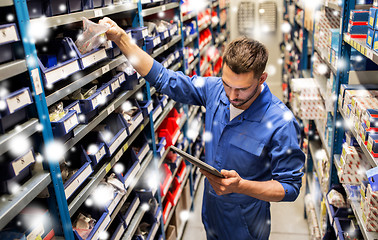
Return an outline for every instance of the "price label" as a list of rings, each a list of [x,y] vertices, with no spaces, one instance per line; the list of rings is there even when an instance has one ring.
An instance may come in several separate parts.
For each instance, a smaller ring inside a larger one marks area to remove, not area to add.
[[[127,150],[129,146],[128,143],[126,143],[123,148],[124,152],[125,151]]]
[[[110,163],[106,166],[106,170],[105,168],[106,172],[107,174],[111,169],[112,167]]]
[[[107,111],[109,116],[114,110],[114,104],[113,104],[107,108],[109,109]]]
[[[103,74],[107,73],[110,69],[109,65],[106,65],[102,67],[102,74]]]
[[[95,17],[99,17],[103,16],[103,14],[102,9],[98,9],[94,10],[94,13]]]
[[[162,7],[162,11],[165,11],[166,10],[166,6],[164,4]]]
[[[115,160],[117,163],[122,156],[123,154],[123,151],[121,150],[119,151],[118,152],[115,157]]]
[[[168,45],[164,45],[164,50],[165,52],[168,48]]]
[[[369,49],[366,49],[366,55],[369,59],[373,59],[373,51]]]

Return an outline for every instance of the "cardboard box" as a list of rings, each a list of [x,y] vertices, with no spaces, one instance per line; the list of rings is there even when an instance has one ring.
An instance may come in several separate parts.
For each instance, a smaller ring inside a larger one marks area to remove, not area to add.
[[[176,240],[177,238],[177,234],[176,230],[177,231],[175,226],[173,225],[168,225],[167,231],[166,234],[166,240]]]
[[[375,30],[369,27],[368,29],[366,41],[366,45],[370,48],[374,47],[373,46],[374,40],[374,36]]]
[[[350,13],[350,19],[351,21],[366,22],[369,20],[369,11],[365,10],[351,10]]]
[[[377,15],[378,9],[376,8],[372,8],[374,7],[370,8],[369,15],[368,27],[372,29],[374,29],[374,28],[376,24]]]

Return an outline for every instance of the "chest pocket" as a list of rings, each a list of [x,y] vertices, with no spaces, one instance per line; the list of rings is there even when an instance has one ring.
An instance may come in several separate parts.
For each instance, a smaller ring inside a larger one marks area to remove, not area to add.
[[[263,150],[266,145],[262,142],[243,134],[238,134],[233,136],[230,140],[230,147],[226,154],[226,158],[224,162],[224,169],[237,171],[242,178],[252,179],[256,179],[261,174],[262,174],[266,171],[262,171],[268,168],[269,162],[268,158],[262,156]]]

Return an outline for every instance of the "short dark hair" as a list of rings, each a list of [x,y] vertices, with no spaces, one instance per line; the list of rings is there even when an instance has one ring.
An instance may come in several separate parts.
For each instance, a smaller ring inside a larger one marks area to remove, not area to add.
[[[227,46],[223,55],[223,67],[225,63],[233,72],[237,74],[246,73],[253,71],[256,78],[260,78],[264,71],[268,60],[268,51],[265,46],[261,43],[255,40],[246,37],[242,37],[234,40],[230,42]]]

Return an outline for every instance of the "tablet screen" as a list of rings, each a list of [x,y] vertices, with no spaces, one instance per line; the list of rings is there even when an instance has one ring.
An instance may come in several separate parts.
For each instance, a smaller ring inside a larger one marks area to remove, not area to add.
[[[172,150],[180,155],[185,159],[198,167],[218,177],[224,178],[224,177],[218,170],[206,163],[197,158],[196,158],[189,154],[174,146],[170,146],[171,150]]]

